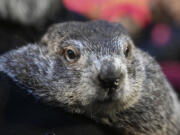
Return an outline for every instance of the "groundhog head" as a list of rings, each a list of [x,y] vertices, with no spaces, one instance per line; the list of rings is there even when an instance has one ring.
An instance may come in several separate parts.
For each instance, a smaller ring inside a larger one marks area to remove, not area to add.
[[[70,22],[57,24],[51,27],[50,28],[39,43],[33,44],[29,44],[21,48],[8,52],[0,57],[0,71],[4,72],[8,75],[21,86],[26,88],[31,93],[43,101],[54,105],[63,107],[70,111],[81,113],[90,111],[95,113],[102,112],[104,113],[113,111],[113,107],[120,110],[132,106],[137,101],[139,96],[140,96],[143,79],[144,71],[139,53],[137,53],[136,48],[127,33],[119,23],[110,23],[102,21],[92,21],[90,22]]]

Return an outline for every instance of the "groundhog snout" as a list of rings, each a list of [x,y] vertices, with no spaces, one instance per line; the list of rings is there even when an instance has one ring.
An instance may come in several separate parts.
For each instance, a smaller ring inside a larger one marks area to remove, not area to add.
[[[101,66],[100,71],[98,77],[98,79],[102,88],[106,89],[104,90],[109,89],[117,89],[119,86],[122,79],[123,75],[119,67],[115,65],[116,64],[112,61],[108,61],[104,62]]]

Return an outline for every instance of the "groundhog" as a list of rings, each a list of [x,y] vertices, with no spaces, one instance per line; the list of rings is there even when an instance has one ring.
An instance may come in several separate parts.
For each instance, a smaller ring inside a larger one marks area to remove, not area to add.
[[[65,110],[72,113],[78,113],[86,116],[95,121],[112,127],[125,135],[180,135],[180,104],[175,93],[162,72],[160,67],[154,59],[146,53],[136,47],[126,31],[119,23],[110,23],[103,21],[90,21],[88,22],[74,22],[60,23],[52,26],[42,38],[40,42],[27,45],[18,49],[10,51],[0,57],[0,70],[9,76],[20,86],[26,88],[28,92],[32,94],[38,99],[50,105],[61,107]]]

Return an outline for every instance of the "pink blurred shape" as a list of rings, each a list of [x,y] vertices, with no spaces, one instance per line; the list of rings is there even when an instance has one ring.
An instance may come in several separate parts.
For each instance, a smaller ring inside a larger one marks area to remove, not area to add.
[[[165,62],[160,62],[160,63],[162,70],[166,76],[167,78],[173,86],[179,90],[180,90],[180,62],[172,61],[167,61]]]
[[[63,0],[64,5],[70,10],[77,12],[90,18],[91,19],[101,19],[109,21],[117,22],[120,19],[124,17],[128,17],[130,18],[140,26],[143,27],[150,23],[151,21],[151,13],[149,7],[149,0]]]
[[[171,37],[172,32],[171,31],[171,27],[170,29],[169,25],[161,23],[162,24],[157,24],[153,29],[151,33],[151,39],[154,44],[158,47],[164,47],[166,44],[167,46],[167,44]]]

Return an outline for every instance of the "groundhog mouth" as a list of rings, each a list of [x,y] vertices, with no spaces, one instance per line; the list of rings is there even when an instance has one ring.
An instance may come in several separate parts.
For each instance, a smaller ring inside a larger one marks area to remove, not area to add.
[[[115,102],[115,97],[116,89],[114,88],[107,88],[102,90],[105,92],[103,98],[102,97],[99,101],[98,99],[97,102],[103,104],[101,103],[106,104],[109,103],[107,104],[114,102]]]

